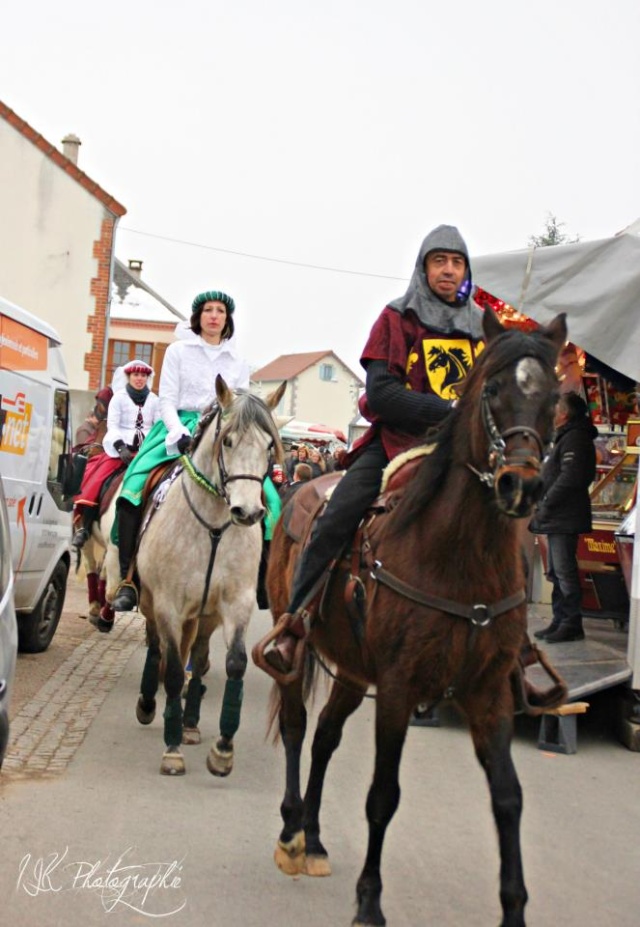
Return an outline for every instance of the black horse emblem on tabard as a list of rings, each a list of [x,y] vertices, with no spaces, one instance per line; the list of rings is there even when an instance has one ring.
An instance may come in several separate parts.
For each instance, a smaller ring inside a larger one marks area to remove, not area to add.
[[[447,347],[441,344],[433,344],[427,351],[426,358],[428,375],[434,391],[444,398],[450,398],[455,395],[452,391],[452,387],[463,382],[472,366],[472,361],[468,350],[463,347]]]

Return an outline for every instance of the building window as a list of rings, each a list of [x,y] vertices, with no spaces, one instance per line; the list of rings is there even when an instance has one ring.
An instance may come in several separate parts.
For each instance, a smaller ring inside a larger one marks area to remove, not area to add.
[[[107,368],[107,383],[111,383],[115,370],[119,367],[135,359],[141,360],[152,366],[153,344],[136,342],[120,341],[114,340],[109,342],[109,350]]]
[[[323,381],[337,381],[337,376],[336,371],[334,365],[324,363],[320,365],[319,371],[320,373],[320,379]]]

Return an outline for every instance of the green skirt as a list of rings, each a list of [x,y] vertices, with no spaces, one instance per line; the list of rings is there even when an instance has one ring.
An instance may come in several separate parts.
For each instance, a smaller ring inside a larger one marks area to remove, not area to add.
[[[137,506],[141,505],[143,492],[148,476],[154,468],[168,461],[178,459],[180,454],[169,455],[166,451],[165,441],[167,433],[167,427],[160,418],[153,426],[145,438],[141,448],[125,472],[120,497],[126,499],[130,504]],[[196,411],[178,411],[180,422],[193,434],[201,413]],[[113,543],[117,543],[117,519],[115,519],[111,535]]]

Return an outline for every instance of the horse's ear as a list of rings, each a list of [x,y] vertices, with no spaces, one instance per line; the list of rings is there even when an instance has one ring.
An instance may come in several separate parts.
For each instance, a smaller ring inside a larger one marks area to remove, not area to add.
[[[485,304],[482,323],[487,344],[500,334],[504,332],[505,328],[500,321],[498,317],[493,310],[488,304]]]
[[[279,387],[266,398],[265,402],[269,409],[273,410],[278,406],[285,392],[287,384],[286,380],[281,383]]]
[[[566,321],[566,313],[563,312],[557,315],[549,325],[542,329],[543,335],[553,343],[556,348],[556,352],[558,356],[562,348],[567,341],[568,329]]]
[[[221,408],[225,409],[233,402],[233,393],[227,385],[223,377],[219,374],[217,374],[215,382],[216,394]]]

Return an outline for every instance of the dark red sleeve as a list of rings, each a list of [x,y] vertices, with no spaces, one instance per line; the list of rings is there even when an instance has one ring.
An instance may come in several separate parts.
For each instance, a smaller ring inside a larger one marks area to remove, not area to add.
[[[380,315],[372,328],[360,360],[366,369],[366,362],[383,360],[387,362],[389,372],[402,379],[406,377],[407,361],[410,344],[405,333],[403,323],[403,316],[396,310],[386,307]]]

